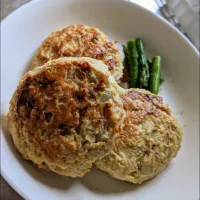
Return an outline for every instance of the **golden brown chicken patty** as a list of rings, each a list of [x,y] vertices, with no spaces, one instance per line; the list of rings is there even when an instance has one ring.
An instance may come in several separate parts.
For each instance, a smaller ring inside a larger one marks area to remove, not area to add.
[[[10,102],[10,110],[8,114],[8,119],[9,129],[12,135],[14,143],[16,147],[25,159],[31,160],[40,167],[51,170],[65,176],[80,177],[90,170],[94,162],[109,153],[113,146],[114,140],[119,132],[119,126],[124,113],[122,103],[116,90],[116,83],[103,63],[99,61],[89,58],[62,58],[50,61],[43,66],[27,73],[25,75],[20,82]]]
[[[136,89],[132,89],[130,90],[124,90],[121,94],[121,99],[123,103],[126,114],[120,133],[120,137],[116,140],[114,149],[112,150],[110,154],[101,159],[96,162],[96,166],[100,169],[108,173],[113,177],[118,179],[135,183],[140,183],[151,178],[160,172],[176,155],[181,145],[182,133],[179,125],[177,121],[173,116],[169,108],[163,101],[161,97],[152,94],[144,90]]]
[[[49,35],[42,44],[37,53],[32,63],[32,68],[34,68],[42,65],[48,61],[54,59],[62,57],[90,57],[98,60],[102,60],[107,66],[109,70],[117,81],[122,75],[123,66],[118,48],[115,46],[115,42],[108,41],[107,36],[97,28],[91,27],[84,25],[72,25],[59,30],[54,32]]]

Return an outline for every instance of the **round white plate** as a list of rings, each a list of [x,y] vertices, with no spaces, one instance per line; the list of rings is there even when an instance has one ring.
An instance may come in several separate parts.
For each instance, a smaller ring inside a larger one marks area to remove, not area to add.
[[[94,200],[98,199],[111,200],[123,200],[128,199],[141,200],[175,200],[179,199],[184,200],[198,200],[199,178],[199,54],[186,38],[174,29],[165,21],[156,16],[150,12],[134,4],[120,0],[35,0],[19,9],[4,20],[1,25],[1,118],[2,122],[1,141],[1,172],[3,176],[14,189],[22,196],[26,199],[39,200],[81,200]],[[168,168],[153,179],[141,185],[136,185],[112,179],[107,175],[97,170],[94,170],[81,179],[66,178],[50,173],[39,170],[30,162],[23,160],[15,150],[10,136],[6,128],[5,116],[9,107],[9,101],[17,85],[19,79],[25,71],[29,69],[30,62],[36,50],[48,34],[52,31],[73,23],[84,24],[94,26],[105,32],[109,37],[122,43],[124,43],[128,40],[139,36],[144,39],[146,48],[148,52],[153,55],[161,55],[163,58],[163,72],[165,80],[160,93],[169,104],[183,127],[184,135],[181,149],[176,159],[170,164]]]

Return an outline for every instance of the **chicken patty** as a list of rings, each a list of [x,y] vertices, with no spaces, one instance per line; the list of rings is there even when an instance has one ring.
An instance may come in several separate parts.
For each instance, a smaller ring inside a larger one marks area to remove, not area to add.
[[[122,103],[116,89],[116,83],[114,79],[110,74],[103,62],[88,58],[61,58],[50,61],[43,66],[36,69],[25,74],[21,80],[10,102],[10,109],[8,115],[8,121],[9,127],[15,146],[25,159],[31,160],[41,168],[53,171],[64,176],[80,177],[90,170],[94,162],[109,153],[113,146],[115,139],[119,132],[119,127],[124,112]]]
[[[96,161],[96,166],[100,169],[108,173],[113,177],[122,180],[134,183],[140,183],[153,177],[166,167],[169,162],[176,156],[181,146],[182,132],[177,121],[173,116],[167,104],[164,103],[161,97],[152,94],[144,90],[139,89],[121,90],[121,98],[126,114],[120,132],[120,137],[116,140],[114,148],[109,155],[105,156],[103,159]]]
[[[38,51],[32,63],[32,68],[34,68],[42,65],[48,61],[54,59],[62,57],[90,57],[98,60],[102,60],[105,63],[109,70],[116,80],[120,79],[122,75],[123,66],[118,48],[115,46],[115,42],[110,42],[105,34],[98,29],[93,27],[91,27],[84,25],[72,25],[59,30],[54,32],[49,35],[44,41]]]

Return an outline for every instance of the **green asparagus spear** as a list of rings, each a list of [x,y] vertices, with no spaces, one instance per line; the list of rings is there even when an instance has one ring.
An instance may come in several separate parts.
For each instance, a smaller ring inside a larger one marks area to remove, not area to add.
[[[128,50],[126,46],[124,45],[123,45],[124,59],[123,63],[124,65],[124,66],[128,68]]]
[[[161,57],[159,56],[157,56],[153,58],[151,69],[150,81],[150,85],[149,88],[150,92],[155,93],[153,94],[158,94],[160,83],[160,79],[161,63]]]
[[[136,41],[136,45],[139,57],[139,69],[140,67],[139,79],[140,85],[145,88],[148,88],[148,83],[150,75],[149,71],[149,67],[148,63],[144,50],[143,41],[139,38],[137,38]]]
[[[130,86],[131,88],[135,88],[139,87],[138,78],[139,73],[138,62],[138,55],[136,45],[134,40],[131,40],[127,42],[128,56],[129,69],[130,81]]]
[[[149,71],[151,71],[152,59],[148,58],[147,57],[147,61],[149,65]],[[161,73],[160,75],[160,83],[161,85],[164,81],[164,77]]]
[[[138,53],[139,58],[139,62],[143,65],[147,62],[147,59],[144,52],[144,48],[142,39],[138,38],[135,40],[135,41]]]

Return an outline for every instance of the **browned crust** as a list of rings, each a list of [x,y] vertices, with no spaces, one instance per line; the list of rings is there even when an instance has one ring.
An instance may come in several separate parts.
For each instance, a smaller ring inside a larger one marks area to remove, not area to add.
[[[44,66],[32,72],[27,73],[23,79],[15,92],[11,102],[9,117],[9,123],[14,123],[18,133],[10,131],[14,138],[19,139],[24,141],[28,147],[27,150],[39,157],[43,157],[44,161],[48,163],[51,162],[58,165],[65,165],[70,163],[79,162],[83,163],[83,159],[88,159],[92,162],[101,157],[111,149],[115,137],[119,132],[118,124],[121,119],[116,119],[111,109],[113,106],[122,107],[122,105],[113,99],[117,97],[117,93],[108,80],[109,74],[105,74],[95,68],[90,61],[97,62],[92,59],[72,59],[64,58],[49,62]],[[99,102],[101,93],[107,91],[108,89],[112,91],[114,95],[110,97],[109,102]],[[89,142],[87,138],[87,129],[90,131]],[[104,124],[109,124],[107,129]],[[42,163],[36,163],[40,166]],[[28,159],[32,159],[29,155]]]
[[[109,42],[105,34],[101,32],[96,28],[92,27],[89,27],[85,25],[72,25],[52,33],[45,40],[42,44],[37,53],[37,54],[32,63],[32,68],[42,65],[50,60],[62,57],[90,57],[98,60],[102,60],[106,64],[108,68],[116,77],[118,80],[122,75],[122,69],[123,67],[118,48],[115,46],[115,42]]]
[[[123,121],[123,125],[121,126],[119,138],[116,139],[114,148],[109,155],[106,156],[102,159],[96,162],[97,167],[108,173],[115,178],[135,183],[140,183],[153,177],[166,167],[169,162],[176,156],[181,146],[182,132],[179,124],[172,114],[167,104],[163,102],[162,97],[152,94],[146,90],[136,89],[131,89],[127,91],[122,91],[121,95],[120,95],[126,114]]]

